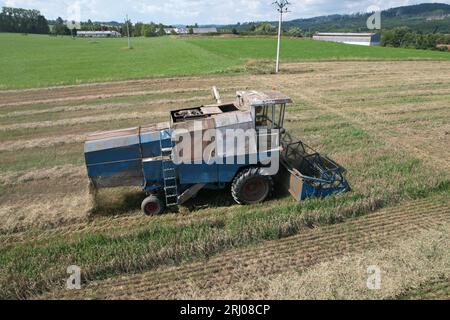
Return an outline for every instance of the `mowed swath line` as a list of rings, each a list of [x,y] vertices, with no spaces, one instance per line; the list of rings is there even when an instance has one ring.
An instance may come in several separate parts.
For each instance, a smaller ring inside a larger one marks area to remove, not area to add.
[[[45,95],[40,92],[35,92],[27,101],[26,97],[21,97],[20,93],[14,93],[9,96],[0,90],[0,107],[13,106],[24,106],[32,104],[45,104],[52,103],[73,102],[89,100],[93,100],[113,98],[142,96],[158,94],[172,94],[200,92],[205,90],[209,86],[199,87],[184,87],[183,85],[169,89],[150,90],[148,89],[139,91],[135,90],[126,90],[129,88],[119,88],[113,91],[109,89],[102,91],[101,87],[97,90],[91,88],[84,90],[72,90],[76,92],[72,95],[66,92],[66,90],[57,88],[51,89],[46,89],[49,91],[54,90],[55,92],[49,95]],[[236,81],[233,86],[223,86],[222,90],[238,90],[247,85],[244,84],[236,86]]]
[[[450,206],[448,198],[437,197],[415,201],[391,208],[384,209],[365,217],[357,218],[341,224],[327,227],[322,227],[304,232],[299,235],[276,241],[272,241],[253,248],[229,251],[202,262],[184,264],[180,267],[162,268],[157,270],[135,275],[114,278],[89,284],[84,290],[76,292],[55,292],[49,297],[60,298],[88,298],[124,299],[131,298],[154,299],[169,299],[182,296],[187,285],[194,283],[199,289],[212,290],[240,281],[248,277],[261,277],[300,268],[305,268],[323,261],[327,261],[349,252],[354,253],[373,247],[385,246],[410,236],[421,230],[433,229],[443,223],[450,222]]]
[[[27,117],[35,115],[46,114],[63,113],[81,111],[91,111],[118,109],[123,108],[140,107],[144,106],[149,107],[161,107],[161,105],[167,105],[180,104],[195,102],[199,102],[206,101],[209,97],[205,97],[200,95],[196,97],[187,98],[169,99],[163,99],[149,100],[143,103],[121,103],[93,104],[89,105],[89,104],[70,106],[60,106],[43,109],[32,110],[18,111],[9,112],[4,114],[0,114],[0,119],[5,118],[10,118]]]
[[[12,130],[22,128],[33,128],[46,127],[56,125],[63,125],[77,123],[77,119],[73,119],[68,122],[61,120],[48,122],[42,121],[38,123],[36,122],[26,123],[6,125],[0,126],[0,130]],[[71,107],[64,107],[66,108],[61,108],[54,110],[57,112],[61,112],[65,110],[70,111]],[[118,114],[118,119],[122,119],[126,116]],[[438,92],[427,92],[426,95],[432,95]],[[84,118],[80,118],[79,122],[80,121],[86,122]],[[72,107],[73,109],[71,110],[77,110],[77,107]],[[88,109],[95,110],[92,106]],[[51,108],[44,111],[48,111],[51,112]],[[43,111],[36,111],[36,113],[40,113]],[[95,120],[88,120],[89,123]],[[104,120],[106,121],[110,119]]]
[[[83,138],[91,132],[85,130],[86,124],[93,124],[113,120],[119,128],[123,128],[126,124],[121,125],[119,120],[136,120],[145,119],[142,121],[137,121],[135,125],[142,125],[149,124],[148,118],[157,121],[161,121],[168,117],[169,111],[159,111],[163,108],[169,109],[175,105],[180,108],[194,103],[199,104],[206,102],[207,98],[199,97],[192,98],[168,99],[151,100],[148,102],[132,104],[125,104],[125,107],[129,109],[130,113],[124,113],[123,104],[91,105],[55,107],[57,113],[62,119],[57,120],[29,121],[33,119],[32,115],[36,113],[50,118],[54,118],[53,108],[42,110],[13,112],[12,116],[20,116],[17,123],[0,126],[4,132],[13,131],[21,131],[28,129],[29,133],[25,132],[19,132],[20,141],[15,134],[8,134],[4,136],[0,145],[0,151],[6,151],[19,150],[24,148],[45,147],[83,141]],[[84,110],[91,110],[96,114],[82,117],[69,117],[78,113],[76,112],[68,113],[67,111],[77,110],[80,109],[80,114],[86,114]],[[36,129],[41,128],[56,129],[61,126],[65,127],[63,131],[59,130],[46,130],[47,134],[39,138],[35,137],[40,134]],[[91,131],[105,130],[111,130],[117,127],[100,126],[95,130],[95,125]],[[115,109],[113,113],[109,112],[110,108]],[[141,112],[135,111],[141,109],[147,112]],[[66,133],[70,130],[71,134],[60,135]],[[153,111],[147,110],[158,109]],[[79,130],[75,129],[80,126]]]
[[[84,99],[94,99],[126,94],[137,95],[144,93],[163,92],[176,92],[180,90],[191,92],[199,88],[189,87],[190,83],[200,84],[207,88],[213,85],[221,86],[232,83],[237,87],[260,85],[264,84],[268,78],[275,78],[271,76],[258,76],[244,75],[240,76],[220,77],[215,76],[176,78],[167,78],[144,80],[136,80],[94,84],[74,86],[56,87],[36,89],[0,91],[1,105],[18,105],[58,101],[66,101]],[[321,81],[325,79],[341,79],[346,75],[353,77],[365,78],[369,79],[373,76],[381,75],[385,78],[398,78],[407,72],[409,77],[405,77],[405,81],[410,81],[413,76],[422,78],[434,71],[437,65],[441,68],[448,68],[450,63],[442,62],[420,62],[416,63],[418,71],[411,70],[409,62],[402,62],[395,63],[387,62],[342,62],[314,62],[298,64],[300,72],[307,70],[313,70],[313,72],[304,73],[296,78]]]
[[[296,95],[321,109],[329,111],[346,122],[354,124],[358,126],[374,137],[378,137],[396,147],[400,147],[404,149],[419,158],[432,160],[430,164],[434,166],[438,165],[444,169],[450,167],[450,162],[448,159],[442,158],[437,154],[432,154],[423,150],[423,148],[416,146],[410,142],[395,138],[395,128],[390,128],[390,130],[386,127],[385,118],[384,116],[380,116],[363,108],[356,108],[349,112],[343,112],[340,108],[340,100],[332,95],[320,92],[320,88],[312,88],[303,91]],[[393,130],[394,134],[390,132]]]
[[[68,134],[70,135],[48,136],[50,137],[31,139],[27,140],[9,141],[5,141],[0,144],[0,151],[6,152],[11,151],[16,151],[25,149],[40,148],[48,148],[68,144],[76,143],[80,143],[84,142],[86,138],[86,134]]]
[[[417,288],[412,289],[404,293],[400,298],[406,300],[450,300],[450,278],[446,279],[438,278],[440,279],[435,279]]]
[[[365,126],[370,125],[380,134],[384,135],[392,144],[403,146],[410,150],[414,150],[415,154],[423,158],[431,158],[438,164],[442,164],[445,168],[450,166],[448,159],[450,154],[446,145],[450,144],[450,124],[447,119],[450,117],[450,109],[448,106],[448,98],[450,95],[440,95],[433,92],[425,94],[425,98],[413,103],[401,101],[404,99],[408,100],[408,97],[418,98],[410,91],[407,96],[402,96],[402,92],[399,92],[399,97],[388,102],[384,99],[378,100],[373,100],[372,106],[368,107],[363,106],[359,108],[349,104],[344,108],[348,113],[353,112],[357,112],[365,117]],[[339,99],[332,96],[326,97],[337,101]]]
[[[30,170],[15,171],[5,172],[0,173],[0,185],[12,185],[24,183],[28,183],[32,181],[47,180],[57,180],[65,178],[70,180],[86,178],[86,168],[83,166],[75,166],[70,164],[66,164],[68,165],[59,166],[46,169]]]
[[[417,90],[411,89],[412,90],[402,91],[400,90],[394,93],[383,93],[385,92],[378,93],[362,94],[357,97],[341,98],[343,97],[338,98],[342,101],[343,105],[358,105],[365,106],[363,105],[371,106],[372,104],[385,103],[405,103],[405,100],[411,99],[415,99],[417,101],[425,100],[426,101],[434,101],[447,100],[450,95],[450,89],[431,89],[421,90],[418,88]]]
[[[22,129],[31,129],[51,127],[64,126],[68,126],[80,124],[92,123],[116,120],[144,119],[147,118],[162,117],[167,115],[167,112],[163,112],[150,112],[140,113],[136,112],[128,113],[122,113],[111,115],[100,115],[93,117],[89,116],[85,117],[59,120],[53,121],[44,121],[36,122],[5,125],[0,126],[0,131],[8,131]]]
[[[0,217],[1,221],[0,228],[0,233],[6,233],[22,231],[31,227],[42,229],[46,229],[62,225],[76,223],[82,221],[87,221],[89,216],[90,202],[87,190],[83,192],[77,193],[71,193],[63,195],[50,195],[45,199],[35,199],[24,197],[23,201],[17,201],[13,204],[9,203],[0,205]]]

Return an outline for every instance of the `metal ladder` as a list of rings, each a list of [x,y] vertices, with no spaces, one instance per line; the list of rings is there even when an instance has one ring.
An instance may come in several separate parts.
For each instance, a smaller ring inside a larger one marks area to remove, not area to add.
[[[178,191],[176,169],[172,159],[173,153],[172,141],[165,142],[165,138],[163,133],[168,131],[162,130],[160,133],[160,147],[162,159],[162,172],[164,184],[164,188],[166,201],[166,206],[169,207],[178,206]]]

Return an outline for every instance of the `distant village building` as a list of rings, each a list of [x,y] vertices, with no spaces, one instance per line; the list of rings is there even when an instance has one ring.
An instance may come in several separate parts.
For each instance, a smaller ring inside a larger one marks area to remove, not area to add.
[[[189,29],[185,28],[175,28],[175,32],[180,35],[184,35],[189,34]]]
[[[115,31],[78,31],[77,34],[78,37],[85,37],[98,38],[117,37],[121,37],[121,35],[119,32]]]
[[[168,35],[174,34],[174,33],[178,35],[186,35],[190,34],[190,32],[188,28],[164,28],[165,33]],[[207,34],[216,33],[218,32],[217,28],[192,28],[193,35],[194,34]]]
[[[175,28],[164,28],[165,34],[167,35],[171,35],[172,33],[173,31],[174,33]]]
[[[381,46],[381,38],[380,34],[374,33],[316,33],[313,37],[314,40],[341,43],[357,45],[366,46]]]
[[[211,28],[193,28],[193,33],[196,34],[205,34],[216,33],[218,32],[217,28],[213,27]]]
[[[189,34],[189,30],[186,28],[164,28],[164,30],[167,36],[168,35],[175,34],[180,35],[184,35]]]

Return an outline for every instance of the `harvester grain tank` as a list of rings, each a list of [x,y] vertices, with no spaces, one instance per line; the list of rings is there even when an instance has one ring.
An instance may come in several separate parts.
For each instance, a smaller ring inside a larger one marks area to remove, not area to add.
[[[127,129],[91,134],[85,142],[85,158],[91,186],[95,188],[106,188],[128,186],[139,186],[149,195],[142,203],[142,209],[146,215],[160,214],[168,207],[180,205],[193,197],[202,189],[224,189],[231,185],[231,192],[235,201],[240,204],[255,204],[265,201],[271,194],[274,186],[286,188],[297,201],[312,197],[322,197],[337,193],[348,192],[350,188],[344,176],[345,169],[330,159],[318,153],[302,142],[291,137],[284,127],[284,120],[287,104],[292,103],[290,98],[278,92],[243,91],[237,92],[235,101],[222,103],[218,91],[214,89],[215,104],[171,111],[169,122]],[[179,151],[180,143],[187,138],[193,150],[189,152]],[[245,133],[246,137],[239,142],[239,137],[228,138],[229,131]],[[205,139],[206,132],[216,132],[214,138]],[[195,152],[200,145],[201,152]]]

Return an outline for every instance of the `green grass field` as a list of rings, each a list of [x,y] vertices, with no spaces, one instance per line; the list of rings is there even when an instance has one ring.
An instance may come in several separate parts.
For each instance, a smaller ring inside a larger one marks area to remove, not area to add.
[[[275,58],[276,40],[272,38],[175,38],[171,37],[157,38],[133,38],[133,50],[127,50],[127,39],[73,39],[69,37],[54,37],[39,35],[0,34],[0,89],[9,89],[103,81],[165,76],[177,76],[222,73],[244,72],[246,68],[242,68],[249,59],[266,60]],[[387,60],[396,59],[400,60],[411,59],[450,59],[450,54],[446,52],[438,52],[402,49],[355,46],[331,43],[321,43],[310,40],[284,39],[282,57],[285,61],[326,60],[379,59]]]

